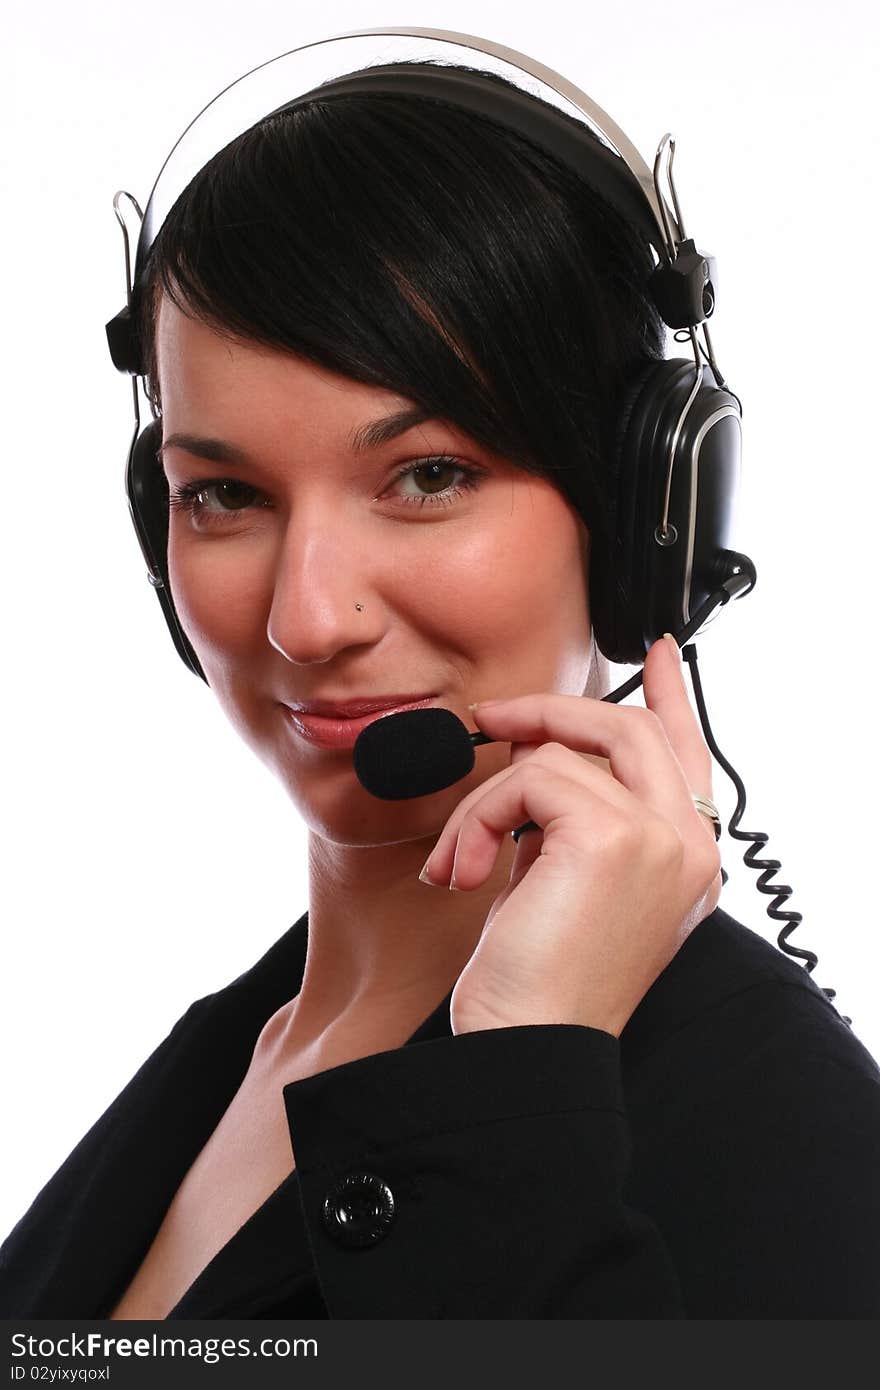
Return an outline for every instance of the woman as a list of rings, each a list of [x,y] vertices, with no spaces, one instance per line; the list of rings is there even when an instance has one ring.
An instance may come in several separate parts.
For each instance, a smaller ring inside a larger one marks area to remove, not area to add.
[[[663,327],[644,290],[652,259],[642,239],[576,175],[520,136],[452,106],[410,96],[316,102],[262,121],[215,157],[179,198],[152,251],[147,289],[137,305],[169,489],[168,569],[177,612],[209,684],[236,730],[282,781],[309,827],[309,910],[249,972],[193,1005],[42,1192],[1,1250],[0,1285],[6,1317],[866,1317],[880,1312],[880,1213],[873,1183],[880,1153],[880,1071],[807,974],[718,907],[722,869],[712,826],[693,799],[712,796],[711,760],[687,696],[675,641],[655,641],[644,660],[645,710],[601,703],[608,675],[592,636],[590,575],[609,581],[609,459],[626,381],[663,351]],[[441,705],[490,736],[469,776],[440,792],[397,802],[372,798],[353,775],[351,746],[363,720],[340,723],[338,705],[374,701]],[[531,818],[539,827],[513,840],[508,832]]]

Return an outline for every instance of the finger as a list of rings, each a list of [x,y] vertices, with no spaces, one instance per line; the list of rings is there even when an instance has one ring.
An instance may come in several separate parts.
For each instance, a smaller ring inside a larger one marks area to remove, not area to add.
[[[712,798],[712,758],[688,694],[680,651],[674,639],[665,637],[652,644],[647,654],[643,671],[643,688],[645,703],[659,718],[691,791]]]
[[[555,741],[576,752],[598,755],[607,760],[613,779],[622,784],[643,802],[674,823],[683,827],[696,814],[688,781],[657,713],[642,707],[623,707],[591,697],[538,693],[487,703],[477,703],[472,711],[478,727],[494,739],[518,743],[539,743]],[[700,782],[693,790],[705,795],[711,794]]]
[[[650,810],[626,788],[609,774],[567,748],[555,743],[546,743],[535,749],[528,761],[505,768],[469,793],[458,805],[448,819],[423,870],[433,883],[449,882],[462,824],[484,801],[524,767],[536,768],[549,775],[560,776],[590,792],[606,807],[614,807],[632,820]],[[522,837],[529,841],[540,840],[539,834]]]
[[[543,832],[539,831],[522,836],[517,843],[508,881],[493,902],[484,924],[484,931],[488,929],[496,914],[523,880],[534,862],[541,856],[543,847]]]
[[[569,881],[572,871],[582,873],[585,861],[602,856],[606,866],[611,852],[622,866],[631,861],[636,846],[644,854],[647,843],[670,869],[680,866],[685,852],[682,840],[674,826],[660,818],[642,803],[632,801],[637,810],[615,807],[583,782],[532,761],[518,766],[514,776],[498,783],[468,811],[459,828],[450,872],[456,888],[468,890],[481,886],[493,869],[502,840],[512,826],[529,817],[543,828],[544,839],[539,851],[541,875],[555,876],[562,870],[561,882]]]
[[[522,760],[543,745],[539,742],[513,742],[511,746],[510,762],[513,764]],[[582,760],[600,768],[609,775],[613,776],[608,759],[590,753],[580,752],[576,754]]]
[[[634,795],[608,773],[606,760],[594,759],[576,752],[556,742],[545,742],[534,744],[513,744],[518,755],[521,749],[523,755],[476,787],[464,797],[451,814],[437,842],[446,837],[454,837],[465,815],[494,785],[507,779],[526,758],[590,786],[611,803],[631,812],[636,809]]]

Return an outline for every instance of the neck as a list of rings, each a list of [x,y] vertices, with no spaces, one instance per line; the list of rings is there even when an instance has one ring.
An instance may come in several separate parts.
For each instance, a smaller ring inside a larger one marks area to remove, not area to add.
[[[418,873],[437,840],[435,836],[388,845],[362,847],[334,844],[311,831],[309,839],[309,924],[307,957],[301,989],[291,1009],[284,1038],[284,1050],[289,1056],[346,1054],[361,1055],[402,1045],[453,987],[475,949],[492,904],[508,882],[517,845],[506,835],[490,878],[478,889],[461,893],[419,882]]]

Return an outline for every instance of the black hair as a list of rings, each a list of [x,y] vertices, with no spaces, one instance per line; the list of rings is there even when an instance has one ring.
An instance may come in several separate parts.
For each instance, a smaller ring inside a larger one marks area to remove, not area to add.
[[[134,303],[135,323],[143,345],[150,397],[157,415],[161,410],[155,355],[155,320],[160,293],[222,333],[291,351],[346,376],[402,394],[526,470],[551,479],[582,516],[590,534],[592,566],[610,556],[617,404],[638,368],[664,355],[665,329],[644,287],[655,261],[644,237],[571,169],[517,132],[436,98],[383,94],[333,96],[268,116],[232,141],[202,168],[178,198],[155,239]]]

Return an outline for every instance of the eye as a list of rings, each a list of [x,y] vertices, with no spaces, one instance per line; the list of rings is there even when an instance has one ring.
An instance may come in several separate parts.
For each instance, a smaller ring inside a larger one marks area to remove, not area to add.
[[[478,487],[486,470],[464,464],[454,457],[446,455],[437,455],[405,466],[397,475],[396,482],[410,478],[420,487],[427,485],[429,489],[436,487],[434,491],[401,494],[400,498],[405,504],[430,505],[451,505],[464,492]],[[451,474],[459,473],[459,482],[451,483],[442,481]]]
[[[215,495],[220,503],[221,509],[235,511],[247,504],[247,500],[253,497],[256,489],[235,479],[228,479],[209,484],[207,488],[202,488],[202,493],[207,493],[214,489],[218,489]]]
[[[192,480],[169,488],[169,510],[183,512],[192,520],[206,516],[211,517],[237,514],[248,506],[258,494],[257,489],[236,479],[228,478],[211,480]],[[210,506],[210,498],[215,498],[220,504],[216,507]]]

